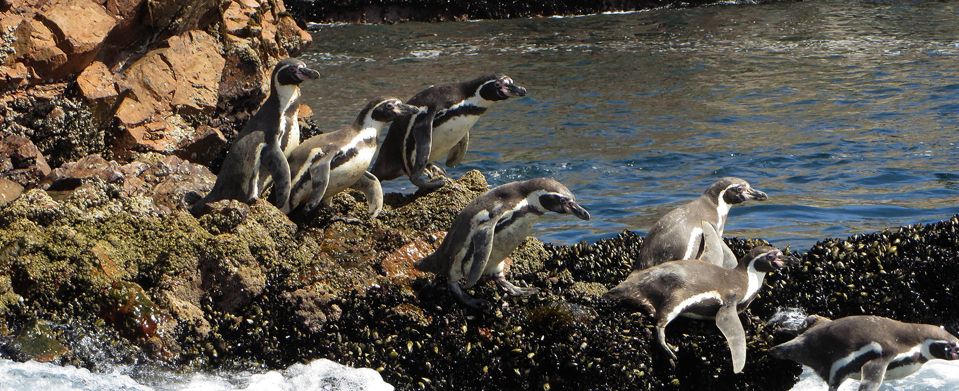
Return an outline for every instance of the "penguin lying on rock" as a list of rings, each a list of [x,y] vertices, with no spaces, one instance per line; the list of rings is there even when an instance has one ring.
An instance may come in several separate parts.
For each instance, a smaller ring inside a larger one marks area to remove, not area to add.
[[[359,114],[351,126],[333,132],[316,135],[305,141],[293,150],[289,158],[293,184],[289,200],[283,210],[292,216],[309,216],[321,202],[328,202],[336,194],[348,188],[354,188],[363,192],[366,197],[371,218],[375,218],[382,209],[383,195],[379,180],[367,170],[377,149],[377,135],[386,125],[397,118],[413,115],[420,112],[419,108],[405,104],[398,99],[378,97],[370,101]]]
[[[591,215],[576,202],[574,195],[562,184],[551,178],[539,178],[530,180],[505,184],[492,189],[477,198],[458,214],[439,248],[433,253],[415,263],[417,269],[430,272],[447,277],[450,291],[463,303],[474,308],[482,306],[485,302],[467,295],[463,290],[474,286],[482,276],[492,276],[498,285],[514,296],[536,294],[537,288],[520,288],[506,280],[503,260],[519,246],[529,234],[533,223],[548,211],[564,214],[572,214],[581,219],[588,220]]]
[[[290,170],[283,148],[295,136],[297,144],[299,140],[296,112],[296,103],[300,94],[299,84],[306,80],[319,78],[319,73],[307,67],[304,62],[291,58],[280,61],[274,68],[271,79],[271,90],[267,99],[246,124],[226,157],[212,189],[207,195],[191,206],[190,210],[195,216],[204,213],[209,203],[225,199],[233,199],[245,202],[252,202],[259,198],[268,175],[275,184],[268,200],[279,208],[285,205],[290,193]]]
[[[390,127],[371,172],[381,180],[390,180],[405,174],[418,188],[433,189],[443,186],[449,181],[444,170],[431,162],[446,156],[446,165],[451,168],[461,163],[468,146],[470,130],[476,122],[494,103],[514,97],[526,96],[526,89],[514,83],[510,77],[503,75],[488,75],[466,82],[429,87],[409,99],[406,103],[427,109],[422,113],[396,120]]]
[[[852,316],[833,320],[812,314],[806,321],[808,329],[792,340],[771,348],[769,354],[774,357],[793,361],[812,368],[828,385],[830,391],[835,391],[847,377],[862,379],[858,391],[876,391],[885,379],[900,379],[913,373],[930,359],[959,360],[959,340],[944,329],[933,325],[906,323],[878,316]]]
[[[736,267],[737,261],[731,250],[723,242],[721,250],[708,257],[702,257],[703,220],[711,223],[721,238],[731,206],[751,200],[766,201],[767,195],[763,192],[753,188],[744,180],[732,177],[725,177],[715,182],[697,199],[670,211],[658,220],[649,231],[640,250],[639,258],[634,265],[634,270],[644,269],[667,261],[697,259],[729,268]]]
[[[766,273],[776,271],[796,261],[774,247],[762,246],[753,249],[741,259],[734,270],[697,260],[680,260],[668,262],[645,269],[633,271],[625,280],[607,293],[605,297],[643,308],[656,319],[656,327],[659,344],[672,360],[676,360],[674,349],[665,342],[665,328],[678,316],[697,319],[715,319],[716,324],[726,339],[731,353],[734,373],[740,373],[745,365],[746,349],[745,332],[738,314],[750,304],[761,287]],[[707,251],[715,251],[722,241],[713,230],[707,230],[706,243]],[[702,221],[703,226],[710,225],[708,221]]]

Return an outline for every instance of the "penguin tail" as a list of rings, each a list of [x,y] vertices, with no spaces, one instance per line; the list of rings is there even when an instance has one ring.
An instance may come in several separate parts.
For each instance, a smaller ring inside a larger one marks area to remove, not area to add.
[[[426,272],[434,272],[438,263],[438,257],[435,252],[428,256],[414,262],[414,267],[418,270]]]

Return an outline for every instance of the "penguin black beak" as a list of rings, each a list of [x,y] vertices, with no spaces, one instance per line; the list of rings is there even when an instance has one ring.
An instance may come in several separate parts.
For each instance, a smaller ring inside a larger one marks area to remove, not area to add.
[[[577,217],[583,220],[589,220],[590,216],[589,212],[584,208],[574,201],[570,201],[565,207],[567,213],[571,213]]]
[[[509,84],[507,87],[508,92],[510,96],[514,96],[521,97],[525,96],[527,94],[527,90],[524,87],[513,84]]]
[[[296,69],[296,76],[302,81],[309,80],[307,79],[314,80],[319,78],[320,74],[318,71],[311,69],[307,67],[303,66]]]
[[[768,199],[768,198],[767,194],[761,191],[756,189],[750,188],[747,192],[747,198],[750,199],[759,201],[763,201]]]
[[[406,116],[415,115],[424,111],[418,107],[406,104],[404,104],[398,107],[400,116]]]

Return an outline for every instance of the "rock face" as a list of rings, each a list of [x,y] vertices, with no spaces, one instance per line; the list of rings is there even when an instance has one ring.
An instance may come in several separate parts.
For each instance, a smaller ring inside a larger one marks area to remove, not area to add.
[[[35,358],[92,367],[131,359],[183,366],[249,363],[277,367],[325,356],[350,365],[380,368],[385,380],[400,389],[698,389],[789,390],[801,370],[796,364],[767,357],[765,350],[782,339],[765,321],[782,307],[796,307],[831,317],[868,313],[959,328],[959,309],[950,295],[958,289],[959,217],[931,225],[906,227],[840,240],[823,240],[802,256],[802,264],[768,278],[756,301],[741,316],[748,335],[747,365],[743,374],[733,375],[725,342],[713,323],[679,319],[670,326],[669,341],[679,347],[679,360],[673,368],[656,345],[651,317],[604,300],[601,295],[627,275],[644,240],[629,231],[593,244],[550,246],[531,238],[512,255],[511,280],[541,288],[542,294],[527,298],[506,298],[490,283],[480,283],[473,294],[496,303],[490,311],[470,311],[456,301],[439,279],[412,269],[411,263],[438,246],[454,215],[489,186],[475,170],[437,192],[404,196],[389,194],[380,219],[369,221],[361,194],[341,193],[316,221],[297,226],[263,200],[250,205],[234,201],[213,203],[213,211],[197,220],[176,203],[191,191],[204,192],[214,179],[204,167],[173,156],[149,154],[125,165],[93,155],[54,170],[47,191],[32,188],[0,210],[0,350],[19,359]],[[727,240],[739,256],[763,241]],[[92,337],[103,343],[96,351],[76,341]],[[332,220],[336,214],[359,218],[357,225]]]
[[[180,156],[208,165],[226,146],[224,134],[233,136],[237,118],[245,118],[267,94],[269,70],[279,59],[299,54],[312,41],[309,34],[297,27],[280,2],[264,0],[202,1],[170,0],[55,0],[47,1],[17,1],[0,7],[0,93],[0,132],[26,136],[36,144],[54,167],[93,153],[128,162],[144,151],[172,154],[180,150],[203,150],[207,153],[187,153]]]

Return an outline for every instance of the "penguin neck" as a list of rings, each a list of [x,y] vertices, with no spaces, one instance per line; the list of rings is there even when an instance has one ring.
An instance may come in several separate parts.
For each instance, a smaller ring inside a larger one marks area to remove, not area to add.
[[[724,198],[726,189],[723,189],[714,200],[712,197],[706,196],[706,198],[710,205],[714,208],[717,215],[716,228],[718,233],[722,235],[731,205],[726,202]]]
[[[496,101],[485,100],[480,94],[478,89],[476,93],[468,97],[462,101],[449,108],[454,110],[455,108],[472,106],[486,109],[490,107]]]
[[[300,95],[300,90],[298,85],[292,84],[281,84],[275,83],[274,92],[270,95],[274,95],[281,113],[286,113],[293,103],[297,101]]]
[[[747,281],[746,291],[742,298],[741,302],[745,302],[753,299],[762,285],[765,277],[767,273],[759,271],[754,267],[756,259],[752,259],[746,264],[741,263],[737,266],[737,270],[743,273],[745,273]]]
[[[388,123],[386,122],[380,121],[373,119],[371,115],[368,114],[364,117],[354,122],[353,127],[354,131],[364,139],[377,137],[381,130],[385,128]]]

